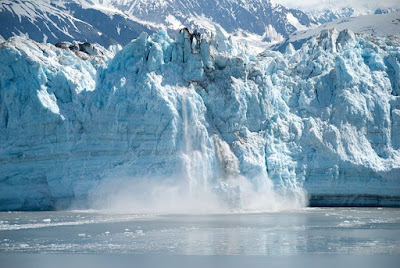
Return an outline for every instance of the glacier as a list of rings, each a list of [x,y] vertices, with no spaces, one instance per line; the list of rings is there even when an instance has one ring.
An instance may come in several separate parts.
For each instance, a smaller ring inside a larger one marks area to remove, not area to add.
[[[39,210],[64,208],[76,203],[101,205],[118,199],[128,207],[150,197],[173,206],[187,201],[187,210],[194,210],[208,202],[230,209],[274,210],[306,205],[308,201],[313,205],[400,205],[400,43],[398,38],[387,37],[383,38],[332,29],[323,31],[306,42],[297,51],[290,43],[283,53],[269,50],[258,55],[238,44],[217,27],[215,35],[204,37],[184,29],[172,40],[164,30],[152,35],[144,33],[120,50],[109,51],[98,46],[83,52],[38,43],[23,37],[14,37],[0,43],[0,136],[0,210]],[[172,201],[179,194],[190,199]],[[145,185],[159,186],[150,190]]]

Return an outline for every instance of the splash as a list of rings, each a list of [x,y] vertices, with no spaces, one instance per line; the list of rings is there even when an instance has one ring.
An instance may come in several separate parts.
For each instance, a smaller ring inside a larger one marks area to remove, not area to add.
[[[265,186],[258,190],[251,181],[242,176],[227,179],[211,185],[207,188],[194,188],[184,183],[178,183],[188,178],[140,178],[125,178],[113,179],[103,183],[96,189],[96,195],[92,196],[92,204],[94,208],[113,213],[139,213],[162,214],[210,214],[233,213],[262,212],[271,212],[303,209],[307,205],[304,191],[294,191],[283,193],[275,190],[271,181],[264,178],[259,178]]]

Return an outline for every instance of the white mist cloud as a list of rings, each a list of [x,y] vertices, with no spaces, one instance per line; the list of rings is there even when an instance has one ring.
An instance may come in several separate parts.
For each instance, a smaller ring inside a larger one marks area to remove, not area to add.
[[[254,178],[252,182],[242,176],[238,176],[227,179],[222,183],[213,185],[209,185],[205,188],[201,187],[197,187],[191,188],[187,182],[187,178],[134,178],[124,177],[118,178],[110,178],[100,183],[96,189],[94,189],[89,198],[91,208],[105,212],[113,213],[178,214],[206,214],[240,212],[256,212],[297,210],[306,207],[308,201],[305,192],[301,189],[290,191],[281,192],[275,190],[271,180],[264,178]],[[253,183],[257,184],[256,188]]]
[[[304,10],[313,10],[332,9],[336,9],[350,6],[365,9],[373,10],[380,7],[383,8],[399,8],[399,0],[306,0],[302,1],[296,0],[272,0],[272,2],[286,6],[286,7],[297,8]]]

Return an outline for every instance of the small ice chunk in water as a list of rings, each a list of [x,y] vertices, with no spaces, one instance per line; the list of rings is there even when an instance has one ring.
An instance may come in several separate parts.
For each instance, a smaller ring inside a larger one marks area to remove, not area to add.
[[[85,233],[81,233],[77,235],[80,237],[85,237],[87,235]]]

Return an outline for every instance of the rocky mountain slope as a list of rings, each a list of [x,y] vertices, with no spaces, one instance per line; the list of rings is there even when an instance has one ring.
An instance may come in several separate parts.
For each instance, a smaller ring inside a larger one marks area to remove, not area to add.
[[[138,1],[108,0],[101,1],[95,0],[7,0],[0,2],[0,21],[3,25],[0,29],[0,35],[5,39],[15,35],[27,34],[29,38],[38,42],[46,41],[54,44],[60,41],[83,41],[96,42],[105,47],[116,43],[124,45],[144,31],[150,33],[162,29],[167,29],[171,35],[175,35],[176,31],[186,27],[192,30],[197,29],[203,32],[214,30],[214,23],[218,24],[229,33],[252,38],[260,42],[273,42],[280,41],[294,31],[310,27],[313,22],[306,14],[299,10],[286,8],[280,5],[271,4],[268,0],[227,0],[219,1],[203,0],[199,1],[191,0],[182,1],[178,0],[142,0]]]

